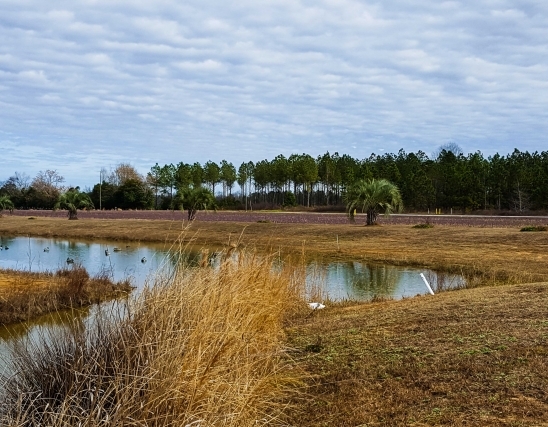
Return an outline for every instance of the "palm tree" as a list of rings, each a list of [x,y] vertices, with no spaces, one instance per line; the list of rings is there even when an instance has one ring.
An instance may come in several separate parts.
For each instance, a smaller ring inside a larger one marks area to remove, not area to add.
[[[349,187],[345,195],[346,209],[350,218],[354,221],[354,214],[357,209],[367,213],[366,225],[375,225],[379,212],[383,211],[387,215],[395,211],[401,211],[403,207],[401,195],[399,190],[396,185],[385,179],[372,179],[370,180],[359,180],[353,185]]]
[[[79,187],[74,188],[70,188],[67,192],[60,195],[58,200],[53,209],[66,209],[68,212],[68,216],[69,220],[74,220],[78,219],[77,214],[77,209],[93,209],[94,207],[93,203],[87,193],[80,193]]]
[[[208,189],[203,187],[198,187],[194,188],[181,188],[173,200],[173,209],[177,208],[182,210],[186,209],[188,212],[188,220],[192,222],[195,218],[197,210],[206,209],[215,207],[215,199],[212,192]]]
[[[2,195],[4,196],[0,196],[0,217],[4,210],[8,210],[12,212],[14,208],[14,204],[13,203],[7,195]]]

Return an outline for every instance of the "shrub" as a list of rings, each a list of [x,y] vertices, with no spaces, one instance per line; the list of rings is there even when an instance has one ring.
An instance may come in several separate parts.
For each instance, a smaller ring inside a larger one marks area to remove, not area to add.
[[[519,231],[524,232],[534,232],[547,231],[547,227],[545,226],[534,226],[530,225],[532,226],[526,226],[520,229],[522,230]]]
[[[415,225],[411,228],[423,229],[427,229],[434,228],[434,225],[429,223],[420,223]]]
[[[413,226],[413,228],[422,229],[427,229],[435,227],[433,226],[435,225],[431,224],[430,219],[429,217],[426,217],[426,219],[424,223],[420,223]]]

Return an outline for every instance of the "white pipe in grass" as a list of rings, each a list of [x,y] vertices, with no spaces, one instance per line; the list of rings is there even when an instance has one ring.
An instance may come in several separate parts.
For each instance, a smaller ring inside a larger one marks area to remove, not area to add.
[[[314,310],[324,309],[325,307],[325,305],[321,303],[315,302],[313,302],[308,304],[311,309]]]
[[[431,287],[424,275],[423,273],[420,273],[420,275],[422,278],[431,295],[435,295],[434,292]]]

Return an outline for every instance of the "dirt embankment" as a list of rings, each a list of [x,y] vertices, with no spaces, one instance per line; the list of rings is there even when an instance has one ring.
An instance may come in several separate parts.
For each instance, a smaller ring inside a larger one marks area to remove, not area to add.
[[[316,224],[337,225],[352,224],[346,214],[342,213],[297,212],[285,211],[275,212],[255,211],[199,211],[196,218],[202,222],[239,222],[243,223],[268,222],[286,224]],[[529,225],[548,224],[548,216],[507,216],[485,215],[414,215],[392,215],[388,217],[380,215],[379,224],[390,224],[411,225],[426,221],[438,225],[488,227],[515,227]],[[140,210],[114,210],[104,211],[94,210],[92,211],[79,211],[78,216],[82,219],[129,220],[133,219],[152,220],[181,221],[188,219],[186,212],[166,210],[162,211]],[[67,218],[67,211],[30,210],[15,210],[12,216],[49,218]],[[365,224],[365,215],[357,213],[355,224]]]

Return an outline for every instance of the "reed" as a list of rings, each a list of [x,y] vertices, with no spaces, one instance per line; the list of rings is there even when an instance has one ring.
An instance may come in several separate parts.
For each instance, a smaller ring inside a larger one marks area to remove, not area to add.
[[[26,342],[14,347],[13,367],[18,374],[3,380],[4,395],[0,397],[5,403],[0,411],[0,426],[70,426],[232,426],[283,425],[288,399],[301,383],[302,373],[292,365],[284,349],[284,321],[305,307],[299,299],[301,287],[293,274],[283,268],[273,268],[272,259],[251,254],[225,255],[219,267],[185,268],[157,278],[155,283],[128,305],[125,312],[101,313],[88,329],[77,325],[55,335],[43,337],[37,345]]]

